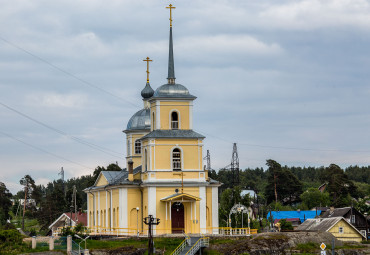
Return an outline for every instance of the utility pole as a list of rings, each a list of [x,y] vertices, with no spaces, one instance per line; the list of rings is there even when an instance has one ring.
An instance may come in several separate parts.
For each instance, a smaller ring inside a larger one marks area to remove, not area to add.
[[[73,194],[74,202],[75,216],[75,221],[77,224],[77,208],[76,193],[76,185],[74,185],[73,188]]]

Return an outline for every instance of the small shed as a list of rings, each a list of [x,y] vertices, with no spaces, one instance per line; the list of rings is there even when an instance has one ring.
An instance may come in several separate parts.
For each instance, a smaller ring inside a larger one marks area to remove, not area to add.
[[[79,212],[75,213],[64,213],[49,226],[49,228],[51,231],[53,236],[57,236],[59,233],[59,229],[65,227],[71,226],[73,227],[81,223],[85,226],[87,226],[87,213]]]
[[[296,228],[297,231],[308,232],[329,232],[335,236],[338,239],[342,241],[351,241],[360,242],[366,238],[355,228],[352,224],[348,222],[342,217],[333,217],[331,218],[325,218],[309,219]]]

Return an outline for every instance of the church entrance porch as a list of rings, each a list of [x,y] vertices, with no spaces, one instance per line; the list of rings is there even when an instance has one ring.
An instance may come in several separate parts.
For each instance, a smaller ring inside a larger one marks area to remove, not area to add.
[[[164,222],[164,230],[163,234],[199,233],[199,221],[197,220],[199,216],[199,204],[200,198],[189,194],[183,193],[176,193],[169,196],[162,198],[161,200],[163,203],[165,214],[163,214]],[[157,232],[158,234],[161,232]]]
[[[172,221],[171,219],[172,232],[173,234],[178,233],[183,233],[184,230],[185,232],[184,215],[184,205],[180,202],[175,202],[171,207],[171,211]]]

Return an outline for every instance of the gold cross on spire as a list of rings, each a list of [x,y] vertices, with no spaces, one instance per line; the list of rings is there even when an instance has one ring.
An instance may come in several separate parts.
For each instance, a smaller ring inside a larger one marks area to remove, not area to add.
[[[148,57],[142,61],[148,62],[147,63],[147,72],[146,70],[147,76],[147,83],[149,83],[149,72],[150,74],[149,69],[149,62],[150,62],[154,61],[152,60]]]
[[[175,9],[177,7],[173,7],[172,4],[170,4],[168,5],[170,6],[165,8],[170,9],[170,20],[169,18],[170,22],[170,27],[172,27],[172,9]]]

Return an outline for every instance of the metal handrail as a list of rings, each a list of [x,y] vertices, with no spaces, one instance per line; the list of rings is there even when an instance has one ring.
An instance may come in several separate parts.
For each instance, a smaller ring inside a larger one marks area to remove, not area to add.
[[[185,248],[187,245],[191,245],[190,237],[185,233],[184,232],[185,238],[180,244],[171,254],[172,255],[177,255],[181,253]]]
[[[185,255],[194,255],[202,246],[203,245],[208,247],[209,245],[209,237],[203,237],[199,239],[191,248]]]

